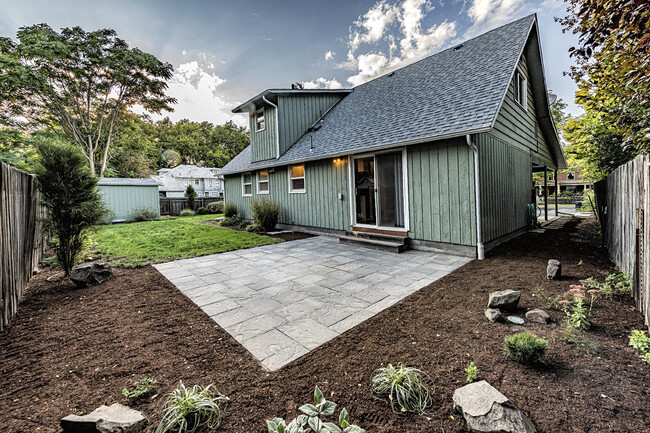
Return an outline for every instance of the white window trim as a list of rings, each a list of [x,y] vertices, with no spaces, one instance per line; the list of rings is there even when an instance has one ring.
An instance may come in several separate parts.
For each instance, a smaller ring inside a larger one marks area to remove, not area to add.
[[[270,192],[270,174],[267,170],[267,177],[266,181],[261,181],[266,183],[267,185],[267,190],[265,191],[260,191],[259,184],[260,186],[260,172],[257,172],[256,176],[257,190],[257,194],[260,195],[268,195]],[[266,170],[261,170],[264,171]]]
[[[527,81],[527,79],[521,70],[521,69],[517,68],[515,75],[515,102],[527,112],[528,104]],[[519,84],[520,82],[520,77],[523,84],[523,104],[519,101],[518,94],[518,89],[520,93],[522,90]]]
[[[251,197],[252,195],[253,187],[252,189],[252,184],[253,178],[252,173],[242,173],[241,177],[242,189],[242,197]],[[251,187],[251,193],[246,195],[245,191],[245,185],[250,185]],[[251,180],[250,179],[250,184],[244,182],[245,176],[245,175],[249,175]]]
[[[266,118],[264,108],[263,108],[256,111],[255,112],[253,117],[255,132],[261,132],[265,130],[266,124]],[[262,113],[262,115],[264,119],[264,127],[259,129],[258,128],[258,124],[257,119],[258,113]]]
[[[288,167],[288,186],[290,194],[302,194],[306,193],[306,168],[305,164],[296,164]],[[291,177],[291,167],[297,167],[302,165],[303,169],[303,177]],[[292,179],[303,179],[304,183],[304,189],[292,189]]]

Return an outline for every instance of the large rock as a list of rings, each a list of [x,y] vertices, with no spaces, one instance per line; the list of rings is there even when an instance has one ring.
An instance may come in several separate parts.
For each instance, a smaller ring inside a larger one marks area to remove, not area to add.
[[[492,308],[487,308],[484,313],[487,318],[492,322],[503,321],[503,317],[500,310]]]
[[[531,322],[546,324],[550,323],[551,319],[549,315],[544,310],[538,309],[534,309],[529,311],[525,314],[526,318]]]
[[[536,429],[531,421],[511,404],[507,398],[484,380],[463,386],[455,391],[453,397],[454,409],[463,415],[471,431],[478,433],[535,433]]]
[[[547,269],[547,279],[552,280],[556,280],[561,278],[562,274],[562,266],[560,261],[554,259],[550,259],[548,262]]]
[[[520,291],[508,290],[496,292],[490,294],[488,305],[488,308],[497,308],[503,310],[514,310],[517,306],[520,299],[521,293]]]
[[[138,433],[142,431],[148,421],[141,412],[129,408],[117,403],[110,406],[101,406],[89,414],[81,416],[75,415],[69,415],[61,420],[61,426],[64,432],[77,433]]]
[[[105,263],[87,263],[76,266],[72,271],[70,277],[70,279],[79,287],[87,287],[87,286],[100,284],[112,278],[113,276],[113,272],[111,266]]]

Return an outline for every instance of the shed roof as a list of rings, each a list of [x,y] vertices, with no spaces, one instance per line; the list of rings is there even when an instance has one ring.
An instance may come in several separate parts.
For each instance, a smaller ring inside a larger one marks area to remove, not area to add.
[[[158,184],[155,179],[147,178],[100,178],[97,185],[104,186],[153,186],[158,187]]]

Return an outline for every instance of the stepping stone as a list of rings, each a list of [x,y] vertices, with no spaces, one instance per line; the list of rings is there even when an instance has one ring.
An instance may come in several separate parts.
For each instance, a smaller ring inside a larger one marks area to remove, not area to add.
[[[129,408],[118,403],[109,406],[103,405],[87,415],[80,416],[76,415],[69,415],[61,420],[61,426],[64,432],[75,433],[138,433],[142,431],[148,421],[141,412]]]

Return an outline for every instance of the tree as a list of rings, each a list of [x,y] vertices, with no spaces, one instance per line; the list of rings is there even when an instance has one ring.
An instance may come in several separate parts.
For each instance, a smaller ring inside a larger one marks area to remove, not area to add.
[[[69,276],[71,270],[76,263],[81,252],[89,229],[101,221],[106,211],[100,195],[97,190],[97,178],[90,172],[84,156],[77,147],[71,144],[59,142],[50,139],[40,138],[37,145],[39,155],[36,181],[42,196],[42,203],[48,210],[44,225],[55,240],[55,250],[57,261],[63,268],[65,276]]]
[[[187,198],[189,209],[194,210],[196,197],[196,193],[192,185],[188,185],[185,192],[185,197]]]
[[[161,62],[155,57],[136,48],[130,49],[126,42],[118,38],[115,31],[106,29],[86,33],[81,27],[65,28],[58,33],[45,24],[19,28],[16,42],[6,38],[0,38],[0,111],[6,113],[2,120],[27,129],[49,127],[80,147],[86,157],[92,174],[103,175],[108,163],[110,149],[118,128],[120,117],[127,108],[137,104],[149,112],[172,111],[171,105],[177,101],[165,95],[166,81],[171,78],[173,71],[171,64]]]
[[[554,124],[558,134],[562,137],[564,127],[566,123],[571,117],[569,114],[565,113],[568,104],[558,97],[556,97],[554,101],[550,103],[550,109]],[[549,96],[553,93],[549,90]]]

